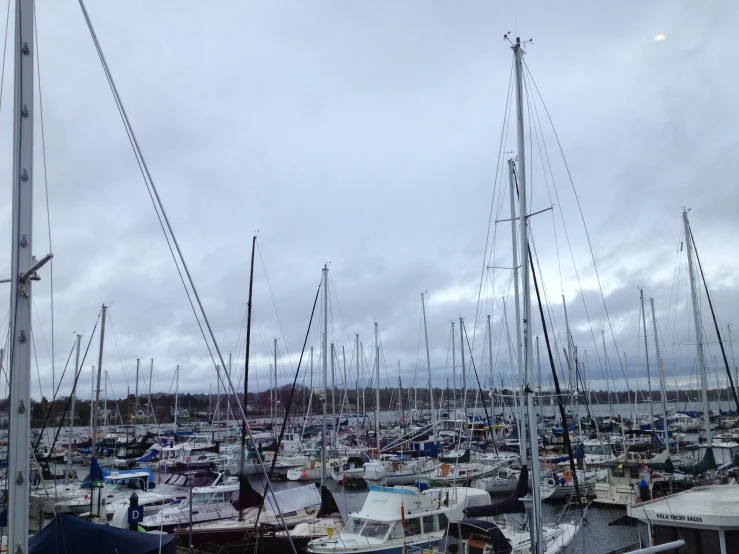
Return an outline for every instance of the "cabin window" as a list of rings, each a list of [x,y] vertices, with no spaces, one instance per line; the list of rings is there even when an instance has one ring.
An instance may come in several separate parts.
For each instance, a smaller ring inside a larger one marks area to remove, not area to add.
[[[361,536],[369,538],[384,539],[390,527],[390,524],[369,520],[371,521],[367,521],[364,527],[361,532]]]
[[[365,521],[354,518],[350,518],[346,525],[345,525],[341,533],[350,534],[359,534]]]
[[[612,471],[612,476],[615,477],[624,477],[624,471],[623,467],[613,467],[611,471]]]
[[[421,518],[414,518],[412,519],[406,519],[406,535],[422,535],[421,522]]]

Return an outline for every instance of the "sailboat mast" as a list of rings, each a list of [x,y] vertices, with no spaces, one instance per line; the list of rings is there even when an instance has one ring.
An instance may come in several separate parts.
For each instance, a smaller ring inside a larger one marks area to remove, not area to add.
[[[520,211],[519,226],[520,258],[522,265],[522,291],[523,313],[522,329],[523,339],[523,364],[524,376],[521,385],[526,396],[529,415],[529,431],[531,438],[531,467],[535,534],[532,538],[533,552],[540,554],[543,550],[543,532],[540,514],[541,508],[538,451],[537,419],[534,409],[533,395],[528,383],[532,376],[533,343],[530,339],[531,329],[530,274],[528,270],[528,233],[526,171],[524,128],[523,89],[522,46],[519,37],[513,47],[515,59],[516,87],[517,111],[516,109],[517,131],[519,194],[519,207]]]
[[[137,357],[136,362],[136,379],[135,390],[134,407],[133,430],[133,437],[135,441],[137,434],[137,428],[138,406],[138,393],[140,366],[140,358]]]
[[[272,407],[273,405],[272,418],[272,427],[273,433],[275,432],[274,428],[275,424],[274,419],[275,419],[275,415],[279,416],[276,411],[277,393],[277,338],[274,338],[273,347],[273,365],[274,369],[273,400]]]
[[[31,319],[32,285],[29,273],[35,263],[32,253],[33,177],[33,114],[35,105],[33,97],[34,85],[34,0],[16,0],[15,61],[13,175],[13,204],[10,309],[9,321],[10,351],[10,390],[8,446],[8,474],[14,477],[8,480],[8,552],[26,554],[28,549],[30,416],[31,412],[30,383],[31,357]]]
[[[99,414],[98,416],[101,385],[102,362],[103,358],[105,325],[106,322],[107,306],[103,304],[102,309],[100,343],[99,350],[95,396],[94,407],[92,417],[93,417],[92,436],[92,448],[93,456],[95,456],[97,452],[97,445],[99,441],[98,436]]]
[[[331,362],[331,375],[332,389],[331,393],[332,407],[332,444],[335,449],[336,431],[336,421],[335,398],[335,347],[333,342],[330,346]]]
[[[614,418],[613,411],[613,407],[611,398],[610,379],[610,372],[607,354],[605,336],[605,331],[602,331],[602,337],[605,369],[606,383],[608,398],[609,414],[612,427],[613,426]]]
[[[460,337],[461,365],[462,372],[463,404],[463,417],[465,426],[469,426],[469,423],[467,409],[467,394],[466,373],[464,349],[464,339],[463,318],[459,317]]]
[[[491,316],[487,315],[488,346],[489,354],[490,375],[490,379],[491,393],[494,386],[494,371],[492,349],[493,344],[492,341],[492,327]],[[491,404],[493,404],[493,400],[491,395]],[[491,426],[494,422],[490,422]],[[491,408],[495,407],[491,405]]]
[[[254,234],[252,243],[249,286],[248,296],[245,354],[244,390],[243,395],[244,418],[242,422],[242,426],[240,439],[241,449],[240,468],[242,473],[244,471],[247,452],[246,451],[246,434],[247,430],[246,419],[246,414],[248,410],[248,383],[250,355],[250,341],[251,327],[252,305],[253,282],[254,270],[255,247],[257,238]],[[243,511],[240,507],[239,512],[239,522],[244,520]]]
[[[643,289],[640,289],[640,299],[642,315],[642,325],[644,332],[644,337],[645,355],[647,374],[649,400],[650,420],[650,429],[654,432],[654,410],[652,400],[651,374],[649,362],[647,332],[645,315],[644,300]]]
[[[666,398],[666,387],[663,361],[661,355],[656,320],[654,304],[654,299],[650,297],[650,302],[654,335],[655,347],[659,371],[663,424],[663,433],[668,455],[669,458],[669,443]]]
[[[428,375],[429,398],[430,416],[432,425],[434,424],[433,419],[434,406],[433,395],[433,389],[431,371],[430,355],[426,317],[424,295],[423,291],[421,294],[423,319],[425,340]],[[431,440],[435,443],[436,439],[435,424],[432,428]]]
[[[325,486],[326,474],[326,448],[327,426],[327,397],[328,343],[327,337],[328,327],[328,267],[324,266],[322,275],[323,279],[323,322],[324,326],[322,339],[323,365],[323,414],[322,429],[321,452],[321,461],[322,465],[321,472],[321,487]]]
[[[739,388],[739,370],[736,365],[734,354],[732,334],[731,328],[731,324],[727,324],[728,339],[730,347],[731,354],[732,360],[732,366],[734,367],[735,375],[735,386]]]
[[[453,416],[456,427],[457,413],[457,394],[456,371],[456,367],[455,328],[455,323],[453,319],[451,322],[451,339],[452,347],[453,385]]]
[[[375,335],[376,372],[376,396],[375,419],[377,450],[377,456],[380,460],[381,454],[380,418],[380,368],[378,328],[377,321],[374,325]]]
[[[702,330],[697,296],[695,272],[693,258],[693,249],[687,212],[687,210],[683,210],[683,219],[685,239],[685,243],[687,247],[687,252],[689,271],[691,296],[693,308],[694,323],[696,338],[698,364],[700,370],[702,401],[704,415],[706,438],[706,445],[710,448],[712,444],[712,434],[710,426],[709,408],[708,401],[708,389],[704,355]]]
[[[73,387],[71,395],[70,426],[69,427],[68,454],[67,458],[65,480],[65,484],[69,484],[69,480],[71,472],[72,458],[72,436],[74,424],[75,404],[76,377],[79,372],[79,365],[80,349],[81,335],[77,333],[76,345],[75,378],[73,382]]]
[[[151,389],[153,374],[153,365],[154,359],[150,359],[150,369],[148,389],[148,398],[147,400],[148,404],[146,414],[147,412],[147,427],[149,424],[149,419],[152,411],[151,396]],[[210,398],[209,399],[209,407],[210,405]],[[208,396],[210,397],[210,392]]]
[[[355,332],[355,348],[357,356],[357,363],[356,370],[357,374],[356,385],[356,409],[355,413],[358,415],[360,414],[359,401],[359,391],[360,369],[360,361],[359,338],[359,334]]]
[[[177,425],[179,409],[178,405],[179,383],[179,364],[176,367],[176,390],[175,394],[174,415],[174,441],[176,444],[177,438]],[[218,372],[218,365],[216,368]]]

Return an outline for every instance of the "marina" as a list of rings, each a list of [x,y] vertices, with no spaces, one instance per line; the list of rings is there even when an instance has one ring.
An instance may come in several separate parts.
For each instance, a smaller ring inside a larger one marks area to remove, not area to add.
[[[707,116],[734,81],[723,72],[708,72],[723,85],[686,102],[697,54],[713,63],[727,54],[714,43],[730,17],[687,5],[670,6],[671,24],[662,30],[662,11],[645,5],[637,23],[629,6],[562,8],[588,23],[575,38],[575,19],[550,6],[456,5],[432,2],[417,11],[405,5],[227,3],[211,11],[200,5],[132,3],[128,10],[90,0],[67,6],[32,0],[9,0],[0,90],[12,89],[12,100],[0,104],[0,130],[11,201],[0,213],[10,264],[0,265],[9,300],[0,332],[0,552],[11,554],[568,554],[735,554],[739,549],[739,377],[733,328],[739,267],[724,251],[739,231],[729,206],[737,204],[713,155],[685,156],[720,139],[708,123],[735,134],[731,115]],[[647,171],[623,157],[613,138],[625,134],[650,154]],[[704,31],[699,46],[676,37],[690,22]],[[105,121],[97,96],[106,98],[117,120]],[[711,188],[696,188],[689,175],[710,175]],[[491,35],[503,23],[517,30]]]

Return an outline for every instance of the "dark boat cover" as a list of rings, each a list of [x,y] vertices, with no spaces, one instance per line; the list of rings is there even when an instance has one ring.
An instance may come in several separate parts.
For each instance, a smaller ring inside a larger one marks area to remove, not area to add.
[[[467,553],[479,553],[488,552],[492,554],[511,554],[512,546],[500,529],[493,523],[482,520],[469,519],[457,522],[451,522],[447,533],[439,542],[438,553],[451,554],[464,552],[459,543],[464,540],[468,541]],[[452,545],[456,545],[455,549]]]
[[[463,511],[464,515],[471,518],[497,516],[510,513],[525,513],[525,507],[520,498],[525,497],[528,491],[528,467],[523,465],[516,488],[512,495],[506,499],[499,502],[487,505],[467,507]]]
[[[332,493],[325,485],[320,487],[321,505],[319,512],[316,516],[320,518],[328,516],[332,514],[341,514],[342,518],[345,521],[346,514],[340,512],[339,508]]]
[[[684,465],[678,466],[678,470],[682,472],[697,475],[717,468],[717,464],[715,458],[712,447],[708,447],[704,456],[696,465]]]
[[[459,456],[439,456],[439,461],[443,463],[454,463],[452,464],[461,463],[470,463],[470,450],[466,449],[463,455]]]
[[[59,514],[44,527],[40,532],[29,539],[29,554],[44,554],[58,552],[68,552],[78,554],[114,554],[118,553],[135,554],[176,554],[176,544],[174,535],[150,534],[114,528],[89,522],[64,514]]]
[[[246,475],[239,474],[239,493],[235,499],[231,502],[233,507],[238,510],[242,510],[254,507],[262,506],[264,502],[263,496],[253,489]]]

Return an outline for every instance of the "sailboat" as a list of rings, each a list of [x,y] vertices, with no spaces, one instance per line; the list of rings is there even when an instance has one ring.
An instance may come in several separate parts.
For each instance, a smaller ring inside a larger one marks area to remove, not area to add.
[[[519,37],[512,45],[515,66],[518,160],[509,160],[509,175],[512,210],[514,201],[514,173],[517,169],[519,191],[518,195],[520,214],[518,218],[512,217],[511,221],[517,220],[519,224],[519,239],[521,271],[521,293],[519,297],[515,229],[512,222],[514,282],[516,297],[516,317],[519,354],[519,380],[520,392],[516,395],[519,402],[521,472],[516,490],[508,500],[465,510],[466,518],[492,517],[515,513],[527,515],[524,521],[513,525],[513,520],[484,522],[486,533],[491,537],[490,550],[494,552],[553,554],[561,552],[572,542],[582,526],[582,518],[568,523],[559,522],[544,526],[542,515],[542,490],[539,471],[537,417],[534,406],[534,391],[527,385],[534,380],[533,363],[533,342],[531,334],[532,313],[530,295],[530,279],[534,267],[529,271],[530,256],[524,128],[523,79],[523,45]],[[484,524],[475,519],[452,520],[446,539],[463,528],[469,529]],[[468,539],[466,543],[462,540],[463,552],[477,552],[480,547],[488,548],[484,542],[478,541],[474,549],[472,540]],[[531,471],[531,494],[527,494],[528,475]],[[438,552],[446,552],[446,540]],[[459,546],[449,552],[459,551]],[[574,473],[574,464],[570,467]]]

